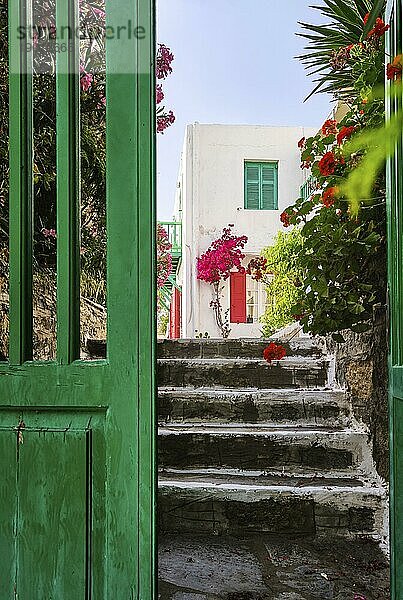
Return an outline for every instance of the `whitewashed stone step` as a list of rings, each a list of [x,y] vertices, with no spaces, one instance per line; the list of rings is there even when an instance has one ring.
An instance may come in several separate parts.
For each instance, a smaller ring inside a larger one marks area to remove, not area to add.
[[[242,470],[255,470],[262,471],[279,468],[303,467],[324,470],[337,470],[360,466],[365,459],[367,446],[367,436],[364,432],[346,428],[342,429],[313,426],[309,427],[239,425],[220,425],[216,424],[192,425],[173,424],[169,426],[160,427],[158,439],[159,455],[159,463],[162,468],[232,468]]]
[[[200,532],[218,534],[244,535],[250,533],[261,533],[307,535],[334,535],[351,537],[362,536],[378,537],[383,528],[383,509],[385,494],[384,489],[366,484],[348,475],[338,481],[319,477],[302,483],[292,477],[266,477],[242,479],[225,476],[209,476],[191,473],[161,474],[159,482],[159,527],[161,532]]]
[[[197,422],[202,423],[211,422],[236,423],[240,422],[247,423],[269,422],[286,423],[308,423],[324,425],[347,425],[351,415],[351,410],[349,402],[344,392],[323,389],[315,391],[299,389],[285,390],[280,389],[258,390],[239,390],[196,388],[166,388],[159,388],[158,401],[159,423],[179,422]]]
[[[296,338],[287,343],[283,340],[265,339],[236,339],[232,340],[216,339],[195,339],[173,340],[162,340],[158,342],[157,351],[158,358],[261,358],[264,350],[271,341],[275,341],[283,346],[286,350],[288,356],[294,355],[309,356],[319,356],[323,355],[323,346],[318,339],[306,337],[304,338]]]
[[[227,359],[219,358],[191,359],[175,358],[158,360],[158,382],[161,387],[206,387],[236,389],[299,388],[322,388],[326,385],[328,378],[328,360],[296,356],[298,357],[287,357],[280,361],[276,361],[269,365],[262,359]]]

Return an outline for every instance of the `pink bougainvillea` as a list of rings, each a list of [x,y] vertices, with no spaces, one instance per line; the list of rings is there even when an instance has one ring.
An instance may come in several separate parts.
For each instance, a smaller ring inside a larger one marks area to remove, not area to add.
[[[157,133],[161,133],[163,134],[166,129],[175,122],[176,119],[174,113],[171,111],[168,112],[157,116]]]
[[[56,230],[52,228],[52,229],[43,228],[41,231],[41,232],[45,238],[53,238],[55,239],[57,237]]]
[[[158,289],[163,287],[168,279],[172,271],[172,256],[171,252],[172,246],[169,240],[168,233],[159,223],[157,226],[157,285]]]
[[[221,295],[220,282],[228,279],[232,270],[236,269],[240,272],[246,272],[241,262],[245,257],[243,250],[248,240],[247,236],[236,236],[232,234],[232,228],[235,226],[231,224],[224,228],[221,237],[212,242],[209,249],[197,259],[197,275],[198,279],[213,285],[213,299],[209,305],[213,310],[216,322],[220,332],[223,338],[228,338],[231,330],[229,324],[228,311],[223,312],[223,308],[221,302]]]
[[[170,49],[165,44],[159,44],[157,51],[156,62],[156,76],[159,81],[164,80],[173,72],[172,63],[174,60],[174,56]],[[158,83],[156,87],[157,118],[157,133],[162,133],[175,122],[176,118],[172,110],[166,111],[165,106],[160,106],[165,97],[162,84]]]
[[[234,225],[228,225],[223,231],[222,236],[213,242],[208,250],[197,259],[197,275],[198,279],[213,284],[229,278],[231,270],[236,269],[243,272],[242,261],[245,257],[242,251],[249,239],[245,236],[234,236],[231,231]]]
[[[157,52],[156,63],[156,76],[158,80],[166,79],[168,75],[172,74],[172,63],[174,59],[174,56],[170,49],[164,44],[159,44]]]
[[[161,103],[165,97],[164,94],[161,84],[157,84],[156,89],[156,101],[157,105]]]

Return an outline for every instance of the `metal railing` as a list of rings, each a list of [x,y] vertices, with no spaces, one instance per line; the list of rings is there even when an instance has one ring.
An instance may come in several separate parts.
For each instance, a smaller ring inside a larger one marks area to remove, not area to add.
[[[177,257],[182,255],[182,222],[176,222],[172,221],[166,222],[162,221],[158,223],[164,228],[168,235],[169,240],[172,245],[172,255]]]
[[[306,181],[300,189],[300,197],[304,200],[306,200],[313,194],[317,191],[317,182],[316,178],[311,175]]]

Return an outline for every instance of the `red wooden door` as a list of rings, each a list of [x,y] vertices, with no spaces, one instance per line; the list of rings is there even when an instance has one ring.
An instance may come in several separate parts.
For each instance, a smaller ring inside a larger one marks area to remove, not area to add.
[[[181,335],[181,293],[175,286],[174,290],[170,308],[170,339],[179,339]]]
[[[230,319],[231,323],[246,323],[246,273],[235,272],[230,274]]]

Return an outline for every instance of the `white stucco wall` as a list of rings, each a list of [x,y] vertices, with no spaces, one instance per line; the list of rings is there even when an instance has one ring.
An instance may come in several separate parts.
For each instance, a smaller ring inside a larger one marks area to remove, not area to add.
[[[294,202],[304,181],[304,174],[300,167],[300,153],[296,143],[301,137],[316,134],[314,128],[288,127],[209,125],[194,124],[187,126],[179,175],[174,217],[183,221],[183,260],[181,272],[183,337],[194,337],[196,331],[207,332],[213,337],[218,337],[218,331],[209,305],[211,300],[211,287],[196,279],[196,258],[208,248],[212,240],[220,236],[222,229],[230,223],[234,224],[234,232],[238,235],[246,235],[249,239],[245,252],[249,255],[259,255],[263,247],[269,245],[275,235],[282,227],[279,218],[282,211]],[[244,161],[278,161],[279,211],[244,210]],[[255,337],[261,335],[259,324],[232,324],[231,337]],[[223,291],[223,306],[229,308],[229,288],[228,283]]]

